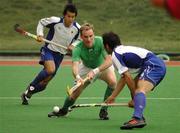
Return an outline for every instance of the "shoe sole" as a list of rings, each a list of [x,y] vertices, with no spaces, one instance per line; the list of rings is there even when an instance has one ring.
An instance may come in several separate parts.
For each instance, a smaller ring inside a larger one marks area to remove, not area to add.
[[[99,118],[99,120],[109,120],[109,117],[104,117],[106,118]]]
[[[142,128],[147,125],[145,124],[141,125],[139,125],[134,128]]]
[[[65,116],[60,116],[52,114],[48,114],[48,116],[49,118],[54,117],[63,117]]]
[[[48,116],[49,118],[54,117],[64,117],[68,116],[68,112],[66,115],[60,116],[62,115],[57,115],[51,112],[52,113],[48,113]]]
[[[138,125],[129,127],[122,127],[124,126],[120,127],[120,129],[125,130],[130,130],[134,128],[144,128],[142,127],[146,126],[146,124],[140,124],[142,125]]]
[[[51,117],[59,117],[57,116],[52,114],[48,114],[49,119]]]

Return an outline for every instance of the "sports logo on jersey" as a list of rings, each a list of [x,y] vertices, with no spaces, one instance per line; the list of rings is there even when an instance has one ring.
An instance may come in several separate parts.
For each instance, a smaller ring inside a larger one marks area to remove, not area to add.
[[[93,52],[93,48],[91,48],[90,47],[89,52]]]

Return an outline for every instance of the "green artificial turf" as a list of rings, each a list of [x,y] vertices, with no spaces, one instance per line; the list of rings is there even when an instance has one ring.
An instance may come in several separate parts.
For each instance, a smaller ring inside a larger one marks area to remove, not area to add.
[[[25,89],[28,84],[34,77],[41,68],[37,66],[0,66],[0,81],[1,85],[0,90],[0,133],[76,133],[118,133],[122,132],[129,133],[175,133],[179,133],[180,127],[179,128],[180,120],[179,122],[180,116],[180,92],[179,75],[180,67],[168,67],[167,74],[165,78],[159,86],[152,92],[147,96],[147,105],[144,116],[145,116],[147,122],[147,126],[142,129],[135,129],[132,131],[123,131],[119,129],[120,125],[126,121],[130,119],[133,109],[126,107],[113,107],[109,108],[109,112],[110,120],[106,121],[102,121],[98,120],[99,107],[82,108],[74,109],[67,117],[61,118],[48,118],[47,116],[48,112],[52,111],[53,105],[58,105],[62,106],[64,100],[66,96],[66,85],[72,85],[72,76],[70,67],[62,67],[52,82],[48,85],[47,90],[41,93],[34,95],[30,101],[28,106],[21,105],[20,95]],[[104,82],[100,81],[96,81],[94,84],[88,87],[77,101],[76,103],[92,103],[101,102],[103,98],[104,93],[106,86]],[[128,91],[126,87],[116,100],[116,102],[128,102],[130,98]]]

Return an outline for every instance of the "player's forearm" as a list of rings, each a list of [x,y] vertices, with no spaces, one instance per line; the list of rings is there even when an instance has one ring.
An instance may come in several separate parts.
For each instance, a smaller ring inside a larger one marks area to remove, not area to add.
[[[72,43],[71,45],[75,47],[81,40],[78,39],[73,42]]]
[[[125,81],[131,93],[133,99],[134,96],[136,87],[135,82],[129,72],[126,72],[124,77],[125,79]]]
[[[40,20],[37,26],[36,32],[38,36],[44,36],[44,31],[43,33],[44,29],[44,27],[41,23]]]
[[[78,67],[79,63],[77,62],[73,62],[72,65],[72,71],[74,78],[77,78],[79,76]]]
[[[96,74],[103,71],[108,68],[112,65],[112,62],[111,55],[107,55],[103,64],[102,64],[98,67],[93,70],[94,73]]]
[[[111,56],[109,54],[106,58],[106,59],[103,64],[99,67],[101,73],[102,70],[103,71],[111,66],[112,64]]]

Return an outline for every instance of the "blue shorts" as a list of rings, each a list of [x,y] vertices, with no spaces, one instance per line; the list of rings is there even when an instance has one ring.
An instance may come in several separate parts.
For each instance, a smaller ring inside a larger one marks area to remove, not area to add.
[[[154,87],[158,85],[164,77],[166,73],[166,67],[164,61],[152,54],[150,54],[150,57],[145,61],[143,66],[141,70],[140,69],[139,79],[147,80],[147,81],[151,82],[154,86]]]
[[[44,60],[45,61],[51,60],[54,61],[56,69],[56,71],[59,67],[64,57],[64,55],[58,52],[55,52],[51,50],[46,47],[42,47],[40,51],[41,53],[41,58],[39,62],[39,63],[43,65],[44,64]]]

